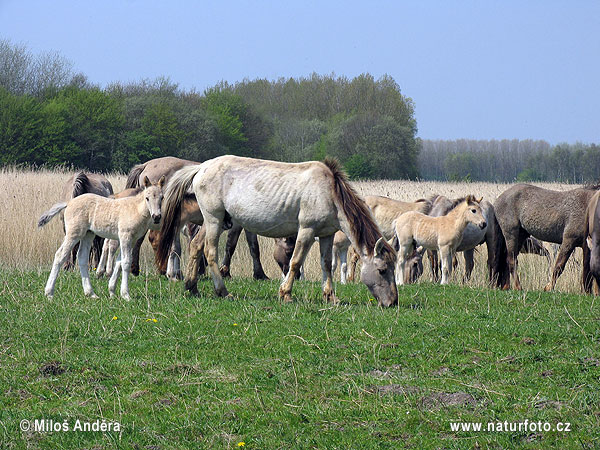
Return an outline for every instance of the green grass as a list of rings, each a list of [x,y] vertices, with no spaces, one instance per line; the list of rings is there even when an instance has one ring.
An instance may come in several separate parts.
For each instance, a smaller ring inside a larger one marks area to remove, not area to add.
[[[294,304],[284,305],[277,300],[278,281],[229,280],[227,284],[235,299],[215,299],[209,280],[200,281],[201,298],[183,296],[181,283],[172,283],[152,275],[131,281],[132,302],[107,297],[106,281],[93,281],[99,300],[84,298],[78,274],[60,274],[54,299],[48,300],[42,294],[47,272],[0,272],[0,448],[105,449],[237,448],[242,441],[246,449],[505,448],[600,448],[600,385],[599,313],[592,297],[562,294],[504,292],[424,283],[400,289],[399,307],[384,310],[376,306],[363,285],[335,286],[343,304],[334,306],[322,303],[318,283],[296,282]],[[452,432],[450,422],[524,421],[571,422],[571,432]],[[70,422],[104,419],[121,423],[122,432],[21,432],[18,422],[42,418]]]

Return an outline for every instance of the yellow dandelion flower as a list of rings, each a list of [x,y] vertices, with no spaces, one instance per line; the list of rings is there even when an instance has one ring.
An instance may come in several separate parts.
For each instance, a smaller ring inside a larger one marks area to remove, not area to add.
[[[117,316],[113,316],[112,320],[116,320],[119,318]]]
[[[157,321],[157,319],[155,318],[149,318],[145,320],[148,322],[152,322],[156,323]]]
[[[239,447],[243,447],[245,446],[245,442],[241,441],[243,442],[240,442],[236,445]]]
[[[233,326],[238,326],[238,324],[237,323],[233,323]],[[238,443],[238,445],[239,445],[239,444]]]

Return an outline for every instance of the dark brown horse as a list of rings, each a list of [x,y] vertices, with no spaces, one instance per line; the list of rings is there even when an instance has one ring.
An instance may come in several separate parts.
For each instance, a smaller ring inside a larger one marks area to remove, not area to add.
[[[463,253],[465,262],[465,276],[466,280],[470,279],[474,265],[474,253],[477,246],[485,242],[491,242],[492,229],[480,229],[469,224],[463,233],[462,240],[457,250]],[[452,199],[441,195],[434,195],[430,200],[432,205],[429,215],[436,217],[442,216],[447,214],[465,199],[463,198]],[[550,257],[549,253],[537,239],[530,236],[521,244],[520,252],[535,254],[546,257],[550,263]],[[434,281],[439,281],[440,265],[436,251],[428,251]],[[490,203],[484,201],[481,205],[488,224],[493,227],[495,211]],[[458,265],[458,260],[454,257],[453,268]]]
[[[126,184],[126,188],[133,188],[138,187],[145,176],[155,183],[163,174],[168,182],[172,175],[183,167],[201,164],[197,162],[173,157],[164,157],[151,160],[133,167],[130,172]],[[179,255],[181,255],[181,244],[178,232],[173,242],[174,247],[166,267],[157,264],[159,272],[173,279],[181,278]],[[242,229],[238,227],[233,227],[228,234],[226,249],[221,269],[223,277],[231,276],[229,270],[231,259],[237,245],[238,239]],[[260,253],[257,236],[253,233],[245,232],[253,261],[254,273],[254,279],[268,279],[260,262]],[[189,208],[190,222],[198,225],[202,225],[202,217],[195,198],[193,202],[188,203]],[[143,242],[143,237],[137,243],[133,250],[132,274],[139,275],[139,255],[141,246]],[[154,250],[159,240],[157,231],[153,231],[148,235]],[[187,222],[181,222],[182,227]],[[190,209],[195,209],[196,214]]]
[[[88,173],[81,171],[71,176],[63,188],[63,201],[67,202],[71,199],[86,193],[91,193],[105,197],[108,197],[113,194],[113,187],[106,177],[100,174],[92,173]],[[99,262],[103,244],[103,239],[99,237],[94,238],[90,255],[90,259],[93,267],[97,266]],[[74,267],[79,244],[76,244],[64,265],[64,269],[69,270]],[[63,221],[63,230],[64,228],[64,216],[60,215]]]
[[[518,184],[509,188],[499,196],[494,205],[498,222],[502,231],[504,241],[499,245],[505,254],[505,258],[499,258],[497,270],[499,287],[510,288],[510,276],[513,277],[515,289],[521,289],[517,268],[518,264],[517,258],[524,241],[530,236],[549,242],[560,244],[559,250],[553,270],[551,280],[543,289],[547,291],[554,288],[556,281],[563,271],[568,258],[576,247],[582,247],[585,239],[586,209],[599,186],[590,186],[562,192],[545,189],[526,184]],[[585,288],[587,274],[583,273],[582,280]]]
[[[596,281],[594,288],[595,295],[598,295],[600,288],[600,209],[599,207],[600,191],[598,191],[591,198],[586,209],[586,219],[584,232],[583,255],[583,276],[582,278],[584,291],[591,294],[593,282]]]

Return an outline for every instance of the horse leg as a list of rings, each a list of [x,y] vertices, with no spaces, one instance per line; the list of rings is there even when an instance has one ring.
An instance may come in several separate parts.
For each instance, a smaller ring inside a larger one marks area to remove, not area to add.
[[[69,256],[67,260],[63,263],[63,270],[70,270],[74,269],[76,259],[79,245],[79,242],[77,242],[71,251]]]
[[[327,302],[331,302],[335,304],[340,303],[333,291],[332,274],[332,252],[334,235],[325,237],[321,237],[319,240],[322,274],[323,272],[323,299]]]
[[[230,270],[231,260],[237,246],[238,240],[242,230],[241,226],[237,225],[233,225],[229,231],[227,237],[224,255],[223,260],[221,264],[220,271],[222,277],[227,278],[231,278]]]
[[[431,268],[432,276],[432,281],[437,282],[439,281],[439,262],[438,255],[437,251],[433,250],[427,250],[427,251],[429,258]]]
[[[116,284],[121,270],[121,251],[119,251],[119,254],[115,262],[112,274],[110,277],[108,285],[109,292],[109,296],[112,297],[115,295]]]
[[[197,283],[200,270],[203,274],[205,270],[204,261],[205,228],[201,227],[189,244],[189,261],[188,261],[185,279],[185,289],[189,291],[194,295],[198,295]]]
[[[218,248],[219,238],[222,231],[222,221],[212,217],[205,217],[205,224],[206,232],[204,252],[213,281],[215,292],[217,296],[222,297],[228,296],[229,294],[226,288],[217,262],[218,260]]]
[[[443,285],[448,284],[449,278],[451,275],[453,267],[453,259],[454,255],[449,246],[445,246],[440,248],[440,256],[442,267],[442,275],[441,284]]]
[[[340,274],[341,284],[346,284],[347,282],[347,278],[346,274],[347,270],[347,249],[346,251],[342,250],[339,254],[340,266]]]
[[[129,275],[131,271],[132,257],[132,253],[131,242],[129,236],[120,236],[121,258],[120,265],[122,272],[121,287],[120,289],[121,297],[127,300],[130,300],[129,290],[128,283]]]
[[[403,285],[405,281],[405,269],[407,260],[414,250],[412,241],[405,243],[401,243],[399,239],[399,247],[396,264],[395,276],[397,285]]]
[[[470,280],[474,266],[474,249],[469,249],[471,250],[465,250],[463,253],[465,261],[465,281],[466,281]]]
[[[160,275],[166,275],[167,271],[167,266],[166,266],[158,261],[157,256],[160,238],[160,232],[156,230],[149,230],[148,235],[148,240],[150,243],[154,253],[155,257],[155,265]],[[133,262],[132,265],[133,267]]]
[[[252,259],[253,263],[253,278],[256,280],[269,280],[268,276],[265,273],[261,263],[260,256],[260,251],[257,234],[244,230],[246,238]]]
[[[103,245],[105,239],[95,235],[95,237],[92,244],[90,262],[93,268],[97,268],[101,257]]]
[[[552,275],[551,281],[544,287],[544,291],[549,291],[553,290],[555,285],[558,278],[562,273],[564,269],[566,263],[576,246],[576,241],[572,239],[564,239],[560,247],[556,260]]]
[[[180,233],[178,230],[175,234],[171,249],[168,260],[166,274],[167,278],[172,281],[176,281],[181,279],[181,273],[180,266],[179,262],[181,253],[181,244]]]
[[[88,262],[90,257],[90,253],[95,237],[94,233],[88,231],[85,236],[81,239],[77,255],[77,259],[80,271],[84,293],[84,295],[94,298],[99,298],[94,292],[90,281],[89,272],[89,266]]]
[[[504,232],[507,250],[507,261],[510,275],[514,281],[514,287],[517,291],[522,289],[518,273],[518,256],[522,243],[522,241],[528,237],[528,235],[519,229],[515,231],[512,229],[507,232]],[[508,286],[510,289],[510,280]]]
[[[279,297],[286,303],[292,302],[291,291],[295,278],[301,267],[308,252],[314,241],[314,233],[312,229],[306,228],[300,228],[297,237],[291,261],[289,270],[282,283],[279,289]]]
[[[103,276],[106,272],[109,249],[111,240],[109,239],[105,239],[103,245],[100,259],[97,267],[96,276],[99,278]]]
[[[140,258],[140,250],[144,240],[145,234],[135,243],[132,252],[132,257],[131,272],[134,276],[138,276],[140,272],[139,260]]]
[[[107,258],[107,262],[106,273],[109,278],[111,277],[114,270],[116,258],[116,254],[119,248],[119,240],[110,239],[109,242],[109,250]]]
[[[347,281],[349,281],[353,282],[355,278],[356,268],[358,262],[360,258],[357,252],[355,251],[353,246],[349,246],[348,252],[350,256],[350,262],[347,271]]]
[[[51,271],[45,287],[45,295],[50,298],[53,296],[57,277],[61,267],[65,263],[69,257],[73,248],[78,242],[80,238],[77,236],[73,236],[65,235],[63,242],[57,251],[56,251]]]

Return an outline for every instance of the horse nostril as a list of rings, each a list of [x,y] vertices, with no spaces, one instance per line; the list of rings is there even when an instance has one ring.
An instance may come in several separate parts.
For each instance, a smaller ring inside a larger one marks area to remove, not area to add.
[[[482,229],[486,227],[487,225],[488,224],[484,221],[481,226]]]

